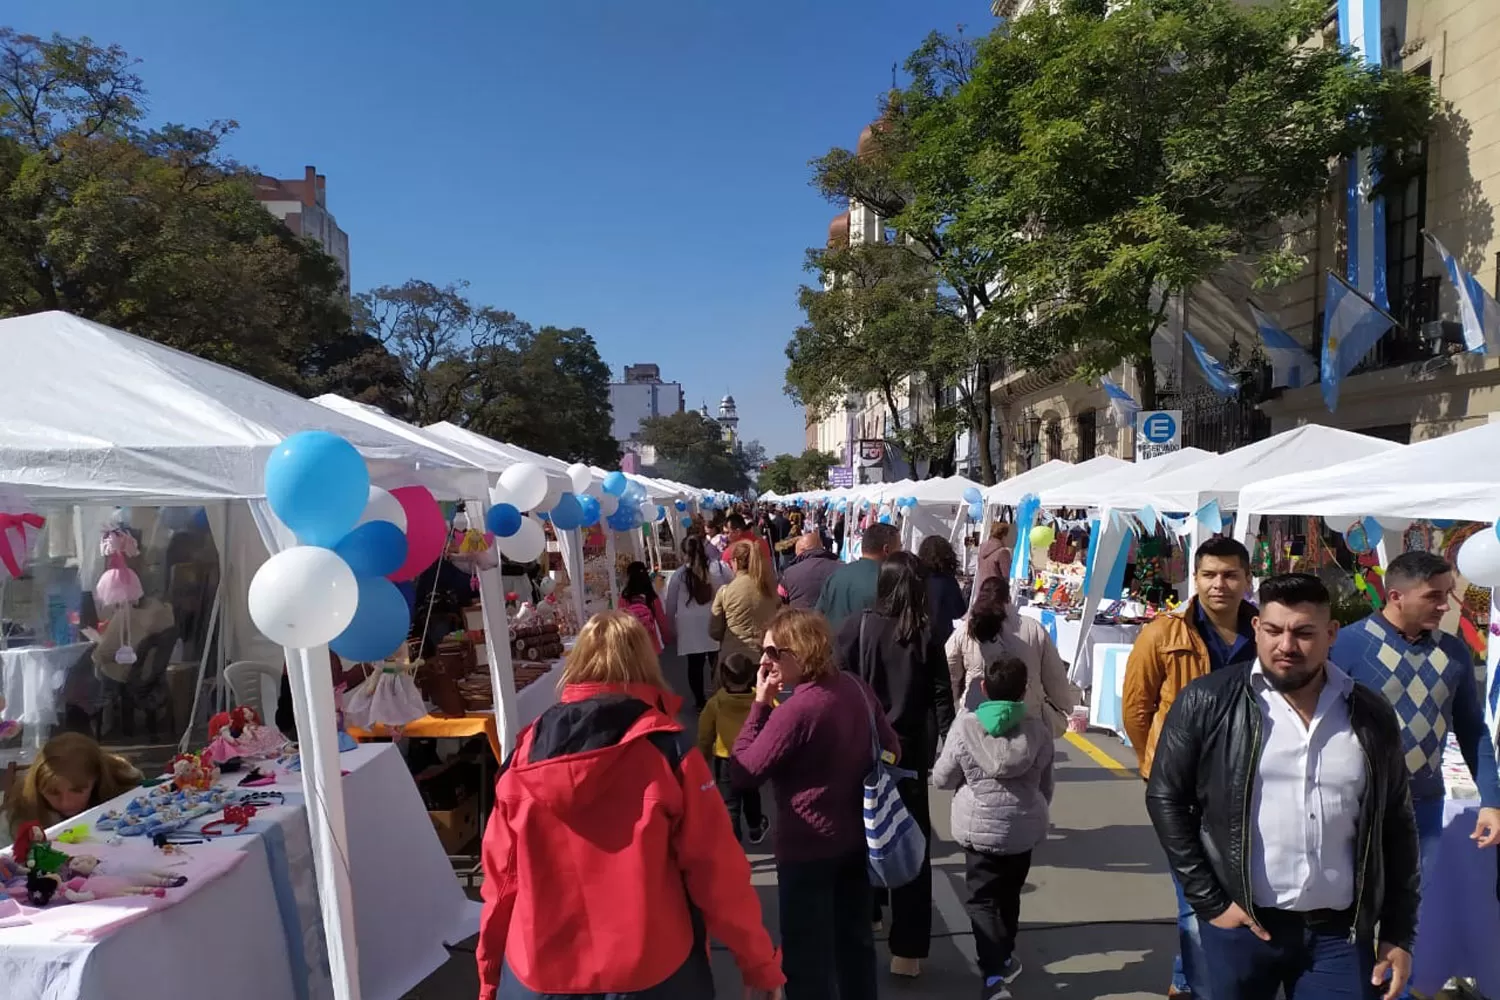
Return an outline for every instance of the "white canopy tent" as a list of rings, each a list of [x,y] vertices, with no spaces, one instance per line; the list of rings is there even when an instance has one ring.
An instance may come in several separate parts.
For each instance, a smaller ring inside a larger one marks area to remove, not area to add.
[[[216,364],[58,311],[0,320],[0,346],[17,376],[0,401],[6,434],[0,445],[0,477],[40,505],[72,506],[204,505],[224,564],[220,587],[231,606],[227,627],[243,612],[249,581],[268,553],[295,543],[290,533],[275,517],[265,499],[264,466],[270,454],[288,435],[319,428],[343,436],[363,454],[374,482],[388,488],[418,484],[450,499],[484,490],[484,471],[444,453],[390,434]],[[310,650],[285,650],[303,756],[302,772],[332,979],[339,1000],[361,995],[355,942],[331,675],[326,647]],[[229,627],[221,641],[232,648],[250,638]],[[88,363],[88,386],[82,392],[76,376],[81,360]],[[75,532],[83,536],[85,517],[75,517]]]
[[[1184,448],[1140,462],[1126,463],[1082,479],[1071,477],[1043,485],[1040,489],[1028,491],[1037,493],[1043,508],[1106,508],[1114,506],[1113,498],[1162,471],[1187,468],[1213,457],[1213,453],[1194,448]]]
[[[1055,459],[989,487],[985,492],[985,503],[990,506],[1016,506],[1027,494],[1036,493],[1044,487],[1064,482],[1077,482],[1110,470],[1131,464],[1111,456],[1097,456],[1077,464]]]

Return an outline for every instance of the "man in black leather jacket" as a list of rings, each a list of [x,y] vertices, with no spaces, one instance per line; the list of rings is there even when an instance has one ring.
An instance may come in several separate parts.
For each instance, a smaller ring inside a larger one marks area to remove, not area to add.
[[[1256,629],[1257,662],[1224,669],[1192,682],[1175,701],[1160,736],[1147,790],[1148,811],[1184,894],[1200,918],[1212,1000],[1265,1000],[1283,989],[1287,997],[1399,996],[1409,976],[1419,897],[1419,849],[1396,716],[1385,698],[1355,683],[1326,657],[1337,631],[1326,587],[1315,577],[1291,573],[1262,583]]]

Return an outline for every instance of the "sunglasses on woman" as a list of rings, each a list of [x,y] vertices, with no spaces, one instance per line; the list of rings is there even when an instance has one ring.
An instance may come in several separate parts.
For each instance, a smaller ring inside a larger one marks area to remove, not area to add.
[[[779,662],[783,656],[788,650],[772,645],[764,645],[761,650],[763,657],[770,659],[773,662]]]

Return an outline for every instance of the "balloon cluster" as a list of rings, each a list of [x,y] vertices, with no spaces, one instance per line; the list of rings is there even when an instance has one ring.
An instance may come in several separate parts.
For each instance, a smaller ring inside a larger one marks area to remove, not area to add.
[[[897,509],[913,509],[917,506],[918,502],[917,498],[912,496],[899,497],[895,500],[894,505]]]
[[[364,460],[347,440],[325,431],[307,431],[286,438],[268,457],[265,472],[266,497],[274,514],[297,535],[299,544],[272,556],[255,574],[248,593],[249,612],[258,629],[268,638],[287,648],[312,648],[326,644],[341,657],[354,662],[380,661],[399,649],[411,628],[411,607],[399,584],[407,584],[443,555],[449,526],[431,492],[417,485],[387,491],[371,484]]]
[[[600,500],[606,513],[605,522],[614,532],[629,532],[644,524],[664,521],[667,516],[667,508],[651,500],[644,485],[616,470],[606,475],[602,482]],[[679,500],[675,506],[680,511],[686,510],[686,504]],[[682,519],[685,527],[691,523],[691,519],[686,517]]]

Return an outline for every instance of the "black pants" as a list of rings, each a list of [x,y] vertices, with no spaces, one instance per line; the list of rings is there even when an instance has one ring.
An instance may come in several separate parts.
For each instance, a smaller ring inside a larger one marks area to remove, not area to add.
[[[1007,856],[965,849],[965,870],[967,894],[964,904],[972,925],[978,964],[984,977],[1000,975],[1003,967],[1012,955],[1018,929],[1020,901],[1031,863],[1032,851]]]
[[[880,902],[888,897],[891,908],[889,944],[891,953],[894,957],[925,959],[929,956],[932,922],[931,823],[930,819],[928,773],[922,770],[915,779],[899,781],[898,791],[904,804],[922,831],[927,843],[923,865],[916,879],[907,885],[888,891],[878,889],[872,899],[871,913],[877,920],[881,918]]]
[[[711,675],[717,665],[717,652],[712,652],[686,654],[688,679],[690,690],[693,696],[696,707],[701,710],[706,703],[704,680],[704,671],[705,665]]]
[[[742,835],[742,819],[752,829],[758,828],[764,820],[760,789],[741,790],[733,788],[730,781],[730,771],[727,760],[716,756],[713,760],[715,779],[729,813],[735,835],[738,840]]]
[[[778,898],[786,1000],[873,1000],[877,995],[876,952],[870,921],[871,896],[865,851],[861,850],[844,858],[812,862],[778,862]]]

